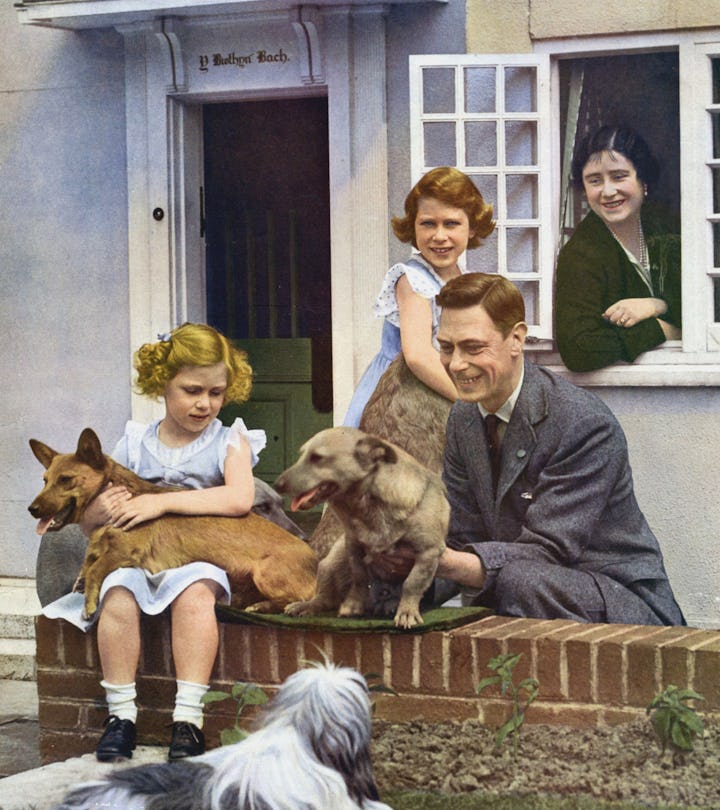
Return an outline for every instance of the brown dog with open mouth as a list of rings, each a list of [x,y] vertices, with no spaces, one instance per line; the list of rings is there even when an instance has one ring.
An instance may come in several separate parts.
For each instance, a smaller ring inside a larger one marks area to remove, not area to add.
[[[344,533],[319,565],[317,594],[311,599],[288,605],[284,611],[291,615],[314,615],[339,608],[338,616],[355,616],[365,614],[370,576],[368,570],[377,555],[388,554],[399,544],[414,551],[415,562],[402,587],[402,595],[394,619],[396,626],[407,629],[421,623],[420,599],[433,580],[439,558],[444,551],[449,519],[449,507],[441,477],[424,467],[403,450],[387,441],[347,426],[322,430],[302,446],[298,461],[278,478],[274,486],[279,492],[293,496],[292,510],[307,509],[324,500],[342,523]]]
[[[107,574],[119,567],[140,567],[155,573],[195,561],[210,562],[226,571],[231,587],[233,605],[258,612],[281,612],[290,603],[311,598],[316,590],[317,557],[305,542],[271,522],[251,512],[242,517],[165,515],[127,530],[107,525],[95,529],[91,535],[76,589],[85,591],[85,619],[96,613],[100,587]],[[68,524],[80,522],[86,508],[110,481],[124,486],[133,494],[163,491],[103,454],[97,434],[87,427],[81,434],[75,453],[61,454],[35,439],[29,440],[33,453],[46,469],[45,486],[28,508],[32,516],[39,519],[38,532],[56,531]]]

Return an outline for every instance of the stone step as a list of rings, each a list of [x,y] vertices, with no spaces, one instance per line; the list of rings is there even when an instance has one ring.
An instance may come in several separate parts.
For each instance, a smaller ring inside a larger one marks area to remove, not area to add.
[[[0,679],[24,681],[32,681],[36,679],[35,640],[15,639],[0,639]]]
[[[31,640],[35,638],[34,620],[34,616],[22,615],[14,615],[0,614],[0,639],[10,639]]]

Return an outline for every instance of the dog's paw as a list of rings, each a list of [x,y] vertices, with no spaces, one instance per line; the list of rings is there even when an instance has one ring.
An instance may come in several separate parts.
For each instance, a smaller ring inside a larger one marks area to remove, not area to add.
[[[394,620],[394,625],[402,629],[411,629],[411,628],[424,623],[424,621],[418,609],[414,608],[404,607],[401,605],[395,615]]]
[[[315,614],[314,606],[311,601],[299,601],[288,604],[284,609],[284,614],[291,616],[310,616]]]
[[[338,617],[345,617],[362,616],[365,612],[365,605],[364,600],[347,597],[338,609]]]
[[[74,583],[72,588],[72,592],[84,593],[85,589],[85,577],[78,576]]]

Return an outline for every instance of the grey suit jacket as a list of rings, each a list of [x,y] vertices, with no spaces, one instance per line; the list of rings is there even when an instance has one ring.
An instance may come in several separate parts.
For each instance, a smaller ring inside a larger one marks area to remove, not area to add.
[[[638,594],[666,625],[685,623],[668,581],[659,546],[636,501],[624,432],[611,412],[596,396],[526,361],[523,385],[502,443],[502,461],[497,493],[494,497],[483,418],[475,404],[459,402],[454,405],[448,420],[443,474],[452,508],[448,544],[454,548],[474,551],[482,560],[488,575],[483,594],[492,590],[497,573],[506,563],[515,559],[537,560],[604,575],[614,582],[596,578],[605,599],[609,622],[626,621],[609,585],[616,583]]]

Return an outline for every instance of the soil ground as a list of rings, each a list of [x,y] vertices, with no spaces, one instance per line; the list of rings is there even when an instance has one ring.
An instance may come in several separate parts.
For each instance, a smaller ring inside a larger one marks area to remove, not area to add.
[[[475,721],[443,724],[416,722],[397,724],[376,720],[374,724],[372,758],[380,792],[389,798],[398,789],[417,790],[448,797],[442,804],[423,804],[418,797],[414,807],[450,807],[450,796],[476,796],[478,803],[452,803],[463,808],[493,806],[479,801],[483,796],[552,796],[564,798],[557,807],[602,806],[599,801],[622,802],[637,807],[720,808],[720,724],[707,722],[703,739],[695,739],[694,752],[674,758],[671,752],[663,753],[649,721],[640,720],[617,727],[580,730],[562,726],[526,725],[521,730],[517,757],[513,758],[513,745],[509,739],[496,751],[495,731]],[[521,802],[516,806],[530,808],[529,801]],[[584,800],[596,800],[598,804],[586,804]]]

